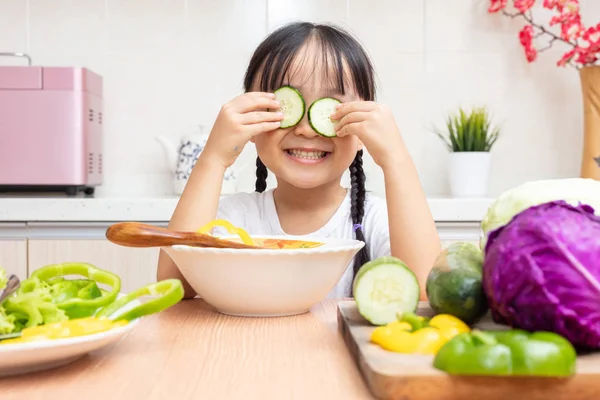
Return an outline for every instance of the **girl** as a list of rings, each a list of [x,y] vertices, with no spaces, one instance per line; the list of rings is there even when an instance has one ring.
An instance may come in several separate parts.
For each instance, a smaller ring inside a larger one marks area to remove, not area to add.
[[[374,73],[370,60],[358,42],[347,33],[335,27],[302,22],[290,24],[275,31],[260,44],[251,59],[244,80],[245,93],[222,106],[204,150],[199,157],[169,224],[169,229],[194,231],[215,218],[225,219],[255,235],[313,235],[319,237],[357,238],[367,244],[354,259],[329,297],[350,297],[354,274],[365,262],[383,255],[392,255],[405,261],[418,277],[425,298],[424,285],[428,272],[440,250],[439,238],[413,163],[389,108],[374,102],[375,94]],[[283,115],[273,92],[283,85],[289,85],[299,90],[308,108],[313,102],[323,97],[334,97],[342,102],[331,117],[335,122],[336,138],[327,138],[315,133],[305,114],[297,125],[285,129],[280,127]],[[232,195],[219,202],[222,181],[226,168],[232,165],[248,141],[254,142],[257,151],[256,192]],[[366,193],[362,161],[364,147],[384,173],[386,190],[386,202]],[[186,299],[196,295],[171,259],[160,251],[157,279],[178,278],[184,283]],[[265,191],[268,169],[277,177],[277,189]],[[351,187],[349,191],[339,184],[346,169],[350,169]]]

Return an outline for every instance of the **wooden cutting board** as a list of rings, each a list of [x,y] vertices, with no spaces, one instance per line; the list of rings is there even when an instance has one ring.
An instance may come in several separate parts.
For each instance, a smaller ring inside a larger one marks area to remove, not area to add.
[[[338,326],[344,340],[366,383],[375,397],[381,399],[397,399],[406,400],[421,399],[436,400],[473,399],[479,395],[485,400],[513,400],[524,399],[531,400],[546,399],[559,400],[576,399],[600,399],[600,354],[579,356],[577,366],[578,374],[570,379],[498,377],[461,377],[451,376],[432,367],[434,356],[401,354],[387,351],[370,342],[370,335],[375,327],[362,318],[358,312],[354,301],[341,301],[338,306]],[[477,326],[482,329],[503,329],[488,318],[483,319]],[[427,302],[420,302],[417,313],[424,316],[434,316]]]

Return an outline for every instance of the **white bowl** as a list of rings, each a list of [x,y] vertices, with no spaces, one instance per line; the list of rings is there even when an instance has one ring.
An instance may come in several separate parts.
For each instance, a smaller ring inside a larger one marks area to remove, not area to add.
[[[179,268],[186,279],[200,297],[223,314],[253,317],[297,315],[308,312],[311,307],[324,299],[339,281],[352,259],[365,244],[361,241],[346,239],[327,240],[316,238],[303,237],[294,239],[322,242],[322,246],[314,248],[288,249],[225,249],[192,247],[181,245],[163,247]],[[290,239],[290,237],[264,235],[259,238],[280,239]],[[226,236],[222,239],[240,239]]]

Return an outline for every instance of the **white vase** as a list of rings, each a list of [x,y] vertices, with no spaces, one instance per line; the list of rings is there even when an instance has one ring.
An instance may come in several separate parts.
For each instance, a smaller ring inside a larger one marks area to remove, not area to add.
[[[453,197],[486,197],[488,190],[488,185],[491,163],[491,154],[488,152],[454,152],[450,154],[449,180],[451,193]]]

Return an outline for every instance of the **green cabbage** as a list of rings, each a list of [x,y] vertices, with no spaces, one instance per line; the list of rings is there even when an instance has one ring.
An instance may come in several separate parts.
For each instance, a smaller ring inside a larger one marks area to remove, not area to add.
[[[592,179],[578,178],[562,179],[540,180],[528,182],[503,192],[492,204],[489,208],[481,223],[482,236],[480,242],[480,248],[484,250],[489,232],[505,225],[516,215],[530,207],[548,202],[561,200],[575,206],[580,203],[588,205],[600,212],[600,182]]]

